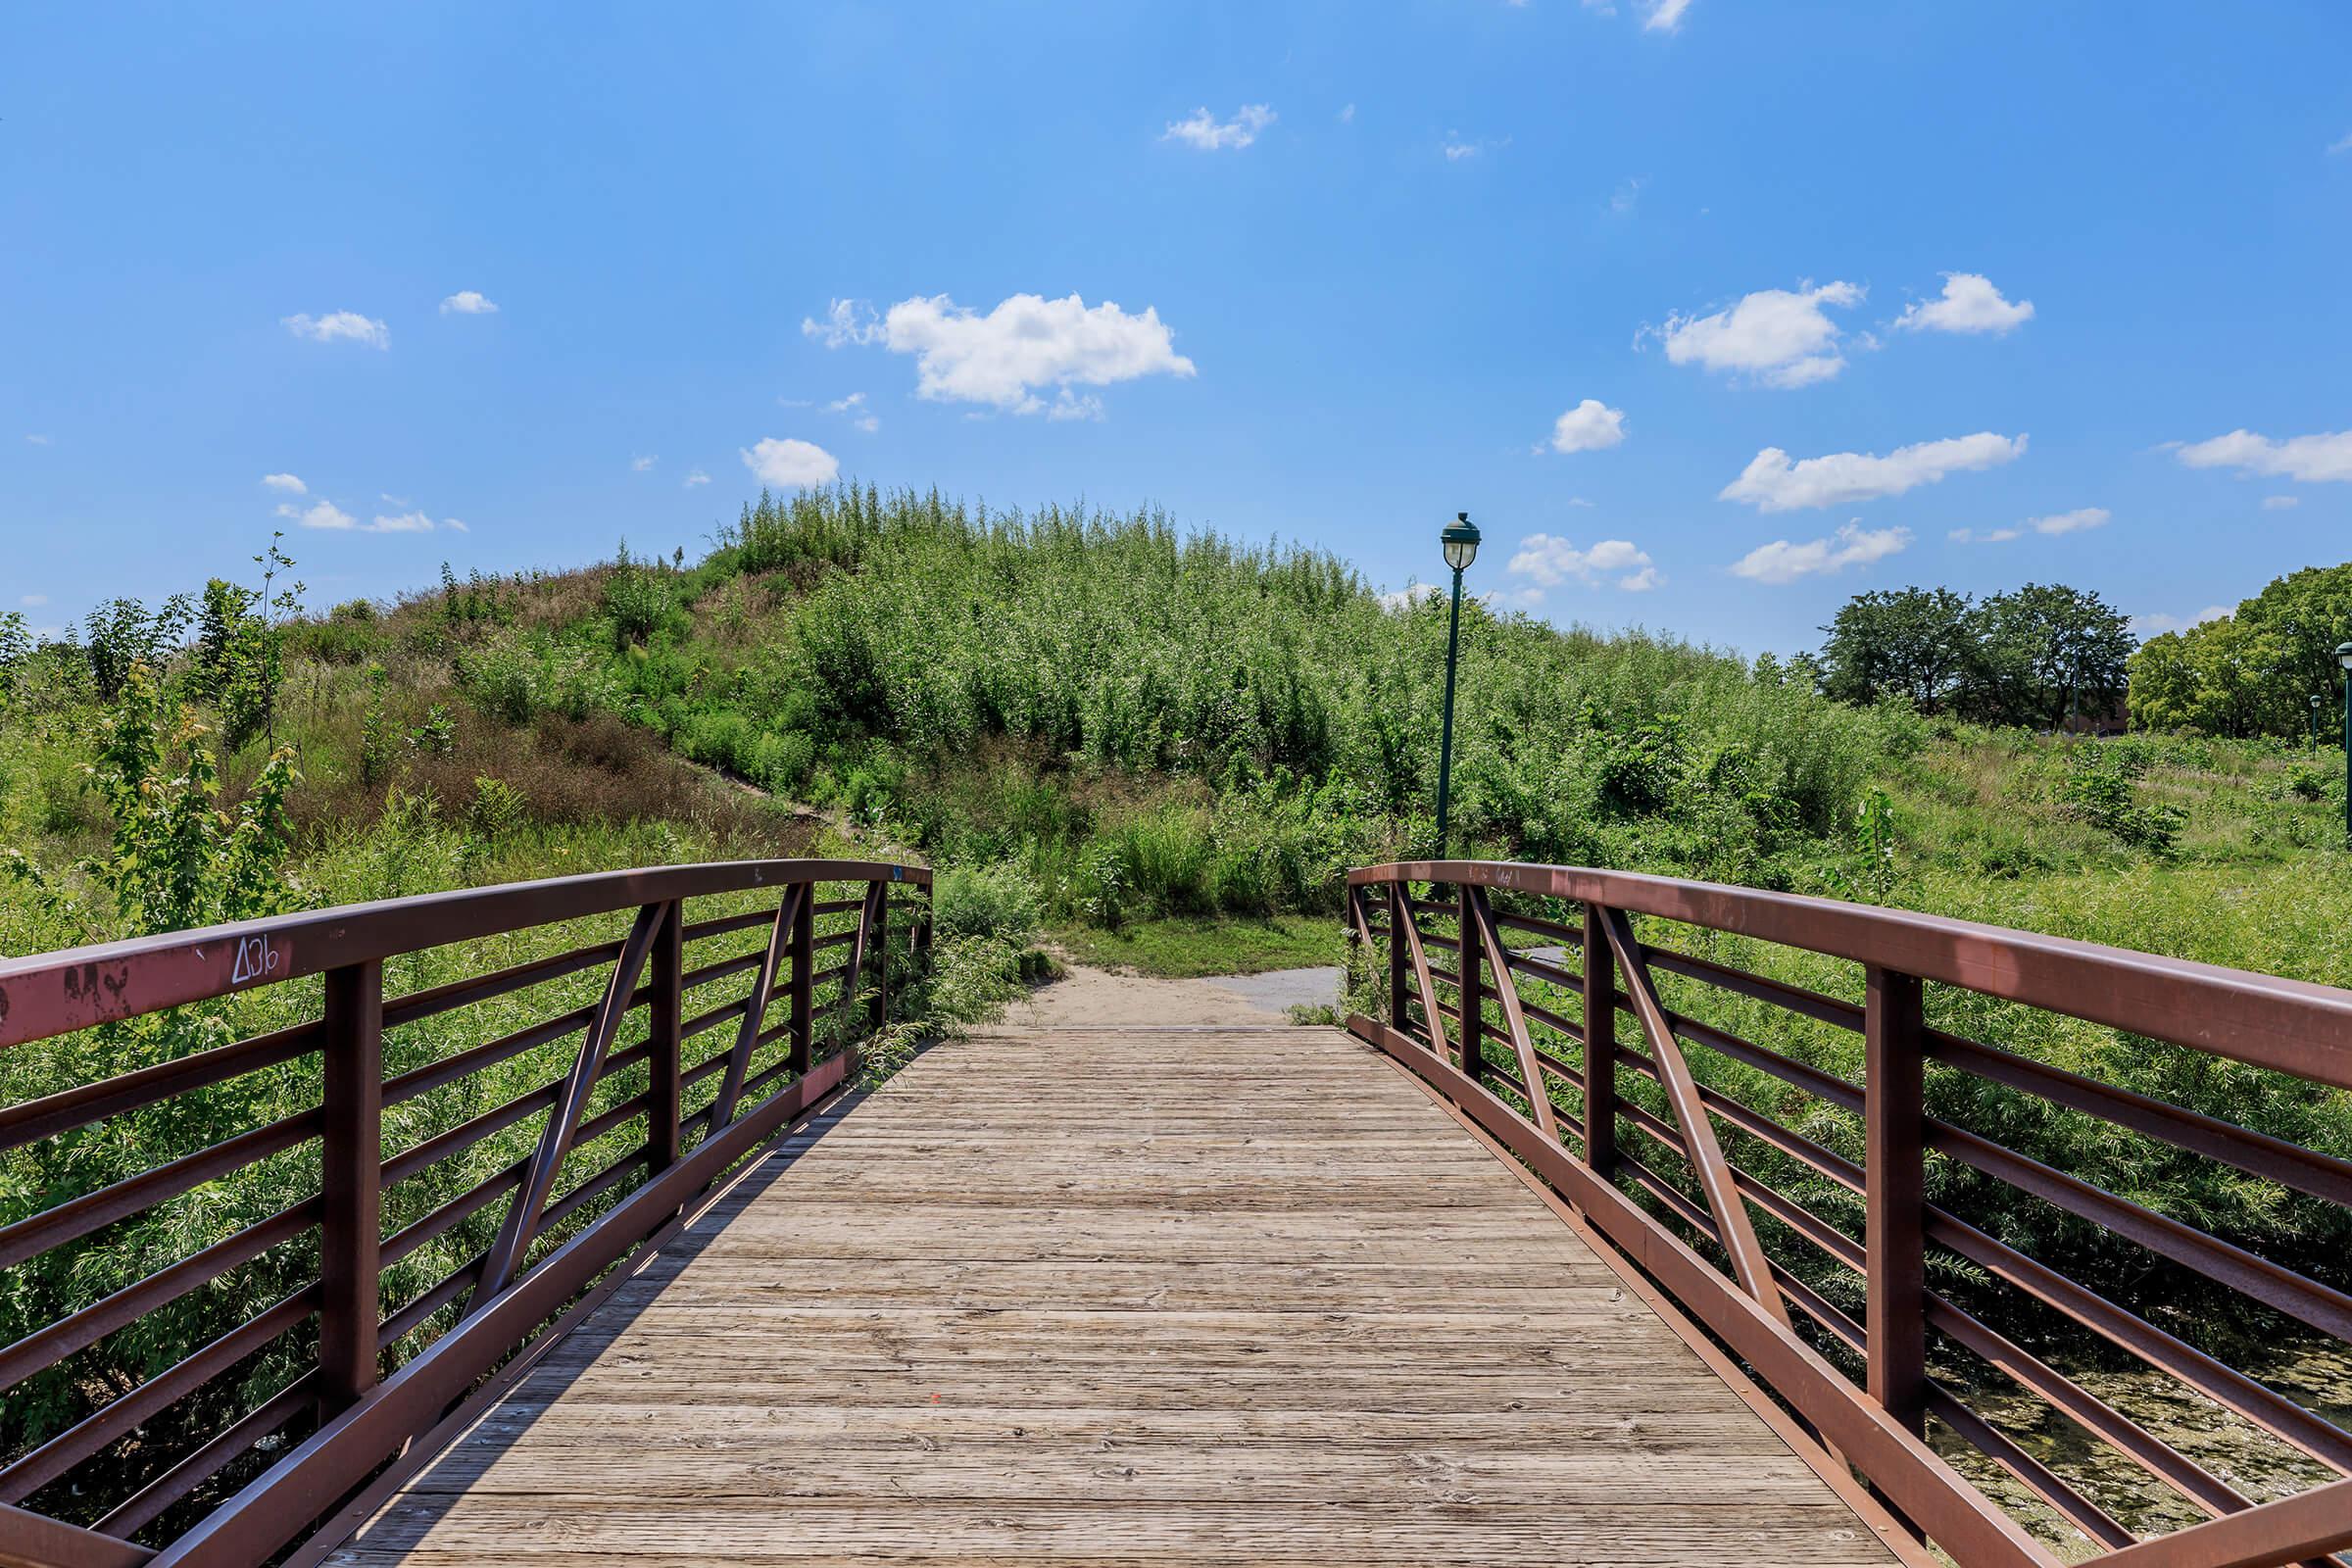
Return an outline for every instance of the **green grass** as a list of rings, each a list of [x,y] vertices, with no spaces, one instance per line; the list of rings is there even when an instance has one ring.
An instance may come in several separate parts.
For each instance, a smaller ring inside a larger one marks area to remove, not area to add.
[[[1101,967],[1123,967],[1155,977],[1180,978],[1257,973],[1270,970],[1340,964],[1343,943],[1337,920],[1321,916],[1282,915],[1264,918],[1170,918],[1131,921],[1115,930],[1072,925],[1054,931],[1054,939],[1080,962]]]

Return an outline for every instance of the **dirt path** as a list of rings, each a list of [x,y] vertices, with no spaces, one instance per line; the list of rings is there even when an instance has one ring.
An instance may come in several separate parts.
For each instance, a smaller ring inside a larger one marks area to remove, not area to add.
[[[1149,1025],[1281,1025],[1289,1023],[1286,1008],[1296,1003],[1329,1002],[1337,999],[1338,969],[1302,969],[1249,976],[1200,979],[1159,979],[1067,963],[1067,976],[1034,992],[1027,1000],[1010,1007],[1001,1027],[1007,1030],[1085,1026]]]

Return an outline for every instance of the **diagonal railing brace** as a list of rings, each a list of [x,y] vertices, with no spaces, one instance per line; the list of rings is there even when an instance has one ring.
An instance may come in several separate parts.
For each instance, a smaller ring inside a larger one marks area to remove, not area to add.
[[[1656,994],[1645,959],[1624,910],[1612,907],[1602,910],[1607,939],[1642,1028],[1685,1145],[1687,1157],[1701,1187],[1724,1250],[1730,1254],[1736,1276],[1743,1290],[1785,1327],[1791,1327],[1788,1310],[1690,1072]]]
[[[1497,982],[1495,988],[1537,1125],[1546,1138],[1559,1141],[1559,1130],[1507,958],[1485,890],[1464,884],[1458,889],[1464,912],[1464,929],[1475,921],[1477,937],[1494,956]],[[1475,1021],[1464,1019],[1465,1032],[1476,1027]]]
[[[466,1315],[478,1312],[512,1281],[543,1212],[638,980],[660,930],[673,905],[648,905],[640,909],[556,1105],[552,1107],[524,1180],[488,1253]]]
[[[712,1119],[708,1138],[734,1121],[751,1058],[755,1052],[779,968],[788,946],[801,902],[808,893],[807,885],[797,884],[788,888],[778,906],[767,947],[749,999],[716,1099],[712,1102]]]

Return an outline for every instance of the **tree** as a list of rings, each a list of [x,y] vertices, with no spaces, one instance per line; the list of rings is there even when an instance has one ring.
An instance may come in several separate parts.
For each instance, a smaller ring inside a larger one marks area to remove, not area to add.
[[[1982,722],[2058,728],[2077,716],[2096,717],[2113,711],[2124,697],[2133,641],[2127,617],[2095,594],[2062,585],[2028,584],[2012,592],[1991,596],[1977,606],[1969,618],[1970,656],[1962,683],[1962,709]]]
[[[1944,588],[1925,589],[1914,586],[1897,591],[1874,591],[1853,597],[1822,630],[1828,634],[1820,659],[1824,689],[1832,698],[1867,705],[1889,693],[1902,696],[1923,711],[1938,711],[1950,701],[1966,668],[1973,643],[1970,621],[1972,607],[1968,597]]]
[[[2331,708],[2340,703],[2342,677],[2333,649],[2352,636],[2352,564],[2307,568],[2276,580],[2230,614],[2149,640],[2131,661],[2131,716],[2137,727],[2192,730],[2235,737],[2269,735],[2291,738],[2303,733],[2312,696],[2319,695]]]

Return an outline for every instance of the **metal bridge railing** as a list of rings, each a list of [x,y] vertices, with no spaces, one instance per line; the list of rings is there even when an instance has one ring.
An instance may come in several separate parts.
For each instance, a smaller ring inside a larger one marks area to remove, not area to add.
[[[296,1540],[557,1318],[575,1322],[600,1275],[676,1232],[678,1216],[751,1151],[844,1087],[861,1036],[888,1020],[891,983],[929,956],[928,869],[856,860],[756,860],[588,875],[349,906],[0,962],[0,1051],[48,1051],[40,1075],[67,1084],[1,1107],[0,1268],[18,1314],[42,1319],[0,1348],[0,1394],[19,1404],[0,1473],[0,1561],[83,1567],[264,1563]],[[84,1266],[169,1204],[195,1229],[265,1170],[298,1197],[92,1300],[76,1283]],[[206,1325],[202,1343],[148,1351],[144,1377],[76,1375],[76,1356],[170,1310]],[[136,1025],[185,1007],[220,1034],[273,1012],[291,1023],[122,1069],[119,1054],[155,1044]],[[493,1103],[517,1072],[553,1065],[575,1036],[566,1069]],[[387,968],[461,975],[385,996]],[[219,1125],[250,1102],[278,1107],[259,1125]],[[123,1153],[122,1128],[144,1124],[159,1144]],[[419,1260],[481,1245],[435,1277]],[[222,1090],[266,1082],[275,1088],[248,1101]],[[276,1298],[241,1309],[261,1280]],[[510,1157],[535,1118],[536,1144]],[[159,1106],[181,1114],[118,1121]]]
[[[1904,911],[1635,874],[1511,863],[1436,860],[1360,868],[1348,877],[1351,938],[1387,950],[1387,1014],[1348,1025],[1450,1098],[1670,1295],[1819,1436],[1816,1463],[1854,1473],[1963,1568],[2047,1567],[2059,1559],[1927,1443],[1931,1417],[2080,1532],[2113,1568],[2240,1568],[2322,1559],[2352,1542],[2352,1437],[2310,1402],[2265,1384],[1930,1198],[1930,1156],[2102,1233],[2146,1273],[2203,1280],[2270,1322],[2339,1348],[2352,1340],[2352,1296],[1931,1112],[1937,1096],[1960,1104],[1984,1086],[2200,1157],[2314,1207],[2318,1237],[2352,1238],[2352,1162],[1930,1025],[1946,992],[1967,992],[2243,1063],[2337,1102],[2352,1084],[2352,992]],[[2220,1474],[2162,1436],[1930,1282],[1940,1275],[1973,1278],[2132,1359],[2284,1456],[2301,1490],[2263,1501],[2257,1476]],[[2143,1539],[1930,1371],[1965,1357],[1994,1370],[2144,1473],[2207,1522]],[[1801,986],[1705,955],[1705,947],[1765,965],[1776,952],[1839,979]],[[1846,1047],[1782,1051],[1764,1042],[1775,1031]],[[1746,1034],[1718,1023],[1729,1001]],[[1742,1100],[1721,1085],[1768,1085]]]

